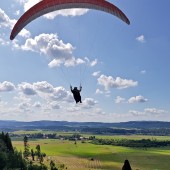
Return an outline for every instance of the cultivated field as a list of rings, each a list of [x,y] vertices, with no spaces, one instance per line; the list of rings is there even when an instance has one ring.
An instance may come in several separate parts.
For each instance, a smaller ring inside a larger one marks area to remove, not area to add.
[[[95,145],[88,142],[82,143],[79,141],[75,145],[74,141],[70,141],[51,139],[44,139],[40,140],[29,141],[30,149],[32,148],[35,150],[36,144],[40,144],[42,152],[46,152],[47,156],[45,160],[46,165],[51,159],[55,161],[57,165],[62,164],[69,170],[121,170],[124,160],[127,159],[129,160],[133,170],[169,170],[170,164],[170,147],[162,148],[151,148],[146,150],[142,149],[130,148],[116,146],[100,145]],[[19,150],[23,150],[23,141],[13,141],[13,145]],[[160,140],[165,140],[169,139],[169,137],[154,137]],[[139,136],[133,136],[133,139],[140,138]],[[121,136],[121,138],[126,138],[126,136]],[[104,137],[107,138],[107,136]],[[147,136],[144,137],[147,138]]]

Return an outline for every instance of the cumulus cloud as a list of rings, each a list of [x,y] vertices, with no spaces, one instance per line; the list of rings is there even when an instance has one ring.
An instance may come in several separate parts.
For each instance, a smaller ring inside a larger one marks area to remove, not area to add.
[[[33,85],[29,83],[25,82],[24,82],[20,84],[19,83],[18,88],[23,94],[28,95],[35,95],[37,93]]]
[[[87,57],[83,58],[85,59],[79,58],[75,58],[73,55],[73,51],[75,48],[69,43],[65,43],[61,40],[59,38],[57,35],[58,34],[41,34],[33,38],[28,38],[25,43],[25,44],[20,46],[16,43],[14,44],[16,48],[19,48],[23,50],[35,52],[42,54],[49,57],[50,62],[49,62],[48,66],[51,68],[56,67],[60,67],[58,66],[63,65],[67,67],[74,67],[78,65],[85,64],[86,64],[92,67],[96,65],[97,63],[97,59],[96,59],[93,61],[87,60]]]
[[[16,22],[16,20],[14,19],[10,19],[8,15],[0,8],[0,28],[7,28],[12,29],[14,25]],[[31,34],[28,30],[24,29],[18,34],[21,36],[25,38],[31,37],[30,36]]]
[[[103,91],[99,90],[101,89],[96,89],[96,94],[103,94]]]
[[[93,67],[97,65],[98,61],[99,60],[95,59],[91,61],[90,60],[88,57],[86,57],[84,58],[88,66]]]
[[[18,35],[24,38],[29,38],[31,35],[31,33],[27,30],[25,28],[21,30]]]
[[[103,86],[104,86],[105,90],[108,90],[110,88],[114,88],[123,89],[131,87],[134,87],[138,85],[138,82],[136,81],[131,80],[123,79],[119,77],[114,78],[110,76],[102,75],[98,78],[98,84],[99,84]]]
[[[96,77],[100,76],[100,71],[96,71],[98,72],[94,72],[93,71],[92,76]]]
[[[33,86],[35,90],[45,93],[52,93],[54,91],[54,87],[46,81],[41,81],[43,82],[39,82],[33,83]]]
[[[4,28],[2,27],[7,28],[13,29],[12,28],[13,26],[16,22],[17,21],[13,19],[13,20],[9,18],[7,14],[0,8],[0,28]]]
[[[94,60],[90,62],[90,66],[93,67],[96,65],[97,65],[98,62],[96,58],[95,60]]]
[[[0,92],[6,92],[15,90],[15,85],[12,83],[7,81],[3,81],[5,82],[0,83]]]
[[[84,102],[82,103],[84,108],[91,108],[95,106],[98,102],[92,98],[86,98],[82,101]]]
[[[117,104],[124,103],[125,102],[125,98],[123,98],[119,96],[117,96],[115,100],[116,105]]]
[[[140,96],[131,97],[128,101],[128,103],[143,103],[148,101],[149,100],[143,97],[144,96],[138,95]]]
[[[44,34],[46,33],[35,36],[35,38],[30,38],[26,40],[25,44],[21,46],[21,49],[31,51],[45,54],[51,57],[52,58],[61,58],[70,59],[72,55],[73,47],[70,43],[64,44],[63,41],[58,38],[57,34]]]
[[[18,85],[18,90],[23,94],[27,96],[32,96],[36,95],[48,102],[59,101],[72,102],[74,101],[73,98],[72,94],[63,87],[62,86],[56,87],[54,87],[49,83],[45,81],[41,81],[43,82],[36,82],[32,84],[25,82],[22,83]]]
[[[144,35],[141,35],[137,37],[136,40],[142,43],[146,42],[145,39]]]
[[[64,89],[66,88],[64,88],[60,86],[61,87],[58,87],[54,88],[54,92],[49,96],[52,101],[65,100],[69,98],[68,95],[70,94]]]
[[[41,34],[37,36],[34,39],[32,38],[27,39],[24,45],[21,46],[21,49],[35,52],[41,53],[50,57],[51,60],[52,58],[52,62],[50,62],[49,66],[52,67],[60,65],[62,63],[63,63],[67,64],[68,66],[70,62],[74,63],[69,65],[74,65],[72,64],[77,63],[83,63],[79,61],[81,60],[77,60],[77,62],[75,62],[75,59],[72,54],[73,52],[74,47],[69,43],[65,44],[62,40],[60,40],[56,34]]]

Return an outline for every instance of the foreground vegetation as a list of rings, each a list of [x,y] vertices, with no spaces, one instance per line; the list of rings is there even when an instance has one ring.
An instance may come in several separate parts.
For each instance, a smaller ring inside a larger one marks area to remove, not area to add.
[[[0,170],[46,170],[48,169],[46,165],[43,164],[43,159],[46,155],[46,154],[41,152],[40,145],[37,145],[36,148],[36,152],[32,151],[34,150],[32,148],[30,153],[29,149],[28,140],[26,136],[25,136],[23,141],[24,145],[24,149],[22,151],[18,152],[13,146],[10,138],[8,133],[6,133],[2,132],[1,134],[0,132]],[[53,170],[58,170],[55,166],[55,164],[51,159],[50,164],[50,169]],[[35,156],[37,159],[37,163],[35,164],[34,165]],[[30,160],[29,157],[31,155],[33,161]]]
[[[143,147],[137,148],[132,148],[119,146],[103,145],[94,145],[87,140],[79,141],[64,140],[63,138],[60,139],[39,139],[29,140],[30,149],[33,148],[40,144],[42,152],[46,153],[47,156],[44,159],[44,164],[50,168],[49,166],[51,159],[57,165],[63,165],[62,169],[79,170],[87,170],[91,169],[91,170],[95,169],[102,170],[121,170],[124,160],[127,159],[130,161],[131,166],[133,170],[168,170],[170,166],[170,147],[144,148]],[[19,150],[23,150],[23,141],[12,141],[13,145]],[[154,139],[161,141],[169,139],[169,137],[154,137]],[[96,138],[102,137],[104,139],[109,139],[112,137],[101,135],[103,136],[96,136]],[[153,136],[143,136],[142,139],[153,139]],[[133,135],[135,136],[129,136],[129,138],[138,139],[141,137]],[[114,138],[123,139],[127,136],[116,136]],[[65,136],[73,135],[71,133],[67,134],[60,133],[60,135]]]

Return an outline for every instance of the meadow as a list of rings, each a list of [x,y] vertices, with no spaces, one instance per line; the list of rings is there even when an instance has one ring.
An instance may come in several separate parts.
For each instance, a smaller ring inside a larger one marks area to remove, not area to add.
[[[128,159],[133,169],[134,170],[170,170],[170,147],[158,148],[149,148],[145,149],[139,148],[132,148],[116,146],[102,145],[96,145],[92,144],[87,141],[84,143],[77,141],[76,145],[74,141],[54,139],[42,139],[40,140],[29,141],[30,149],[32,148],[35,150],[36,145],[39,144],[41,147],[42,152],[46,153],[47,155],[45,159],[45,164],[49,164],[49,161],[52,160],[58,165],[63,163],[67,169],[72,170],[121,170],[124,160]],[[122,138],[139,139],[143,138],[147,139],[148,138],[152,139],[152,136],[142,136],[138,135],[138,136],[132,135],[134,136],[112,136],[112,137],[121,139]],[[23,141],[13,141],[13,146],[19,150],[23,150]],[[169,140],[170,137],[162,137],[154,136],[154,139],[161,140]],[[111,138],[111,136],[96,136],[98,137],[107,138]]]

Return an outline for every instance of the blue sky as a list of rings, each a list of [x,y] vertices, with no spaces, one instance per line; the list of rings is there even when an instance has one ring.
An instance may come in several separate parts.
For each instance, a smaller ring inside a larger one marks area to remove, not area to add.
[[[0,2],[0,120],[17,120],[21,121],[46,120],[87,121],[116,122],[138,120],[147,120],[170,121],[170,78],[169,74],[170,70],[170,31],[169,9],[170,3],[168,0],[161,1],[147,0],[127,0],[125,1],[109,0],[124,12],[132,23],[128,25],[112,15],[100,11],[84,9],[61,11],[43,16],[35,20],[26,26],[24,30],[12,41],[8,40],[14,24],[25,11],[40,0],[8,0]],[[79,87],[82,82],[83,89],[81,93],[83,102],[82,104],[75,104],[72,95],[69,90],[70,85]]]

